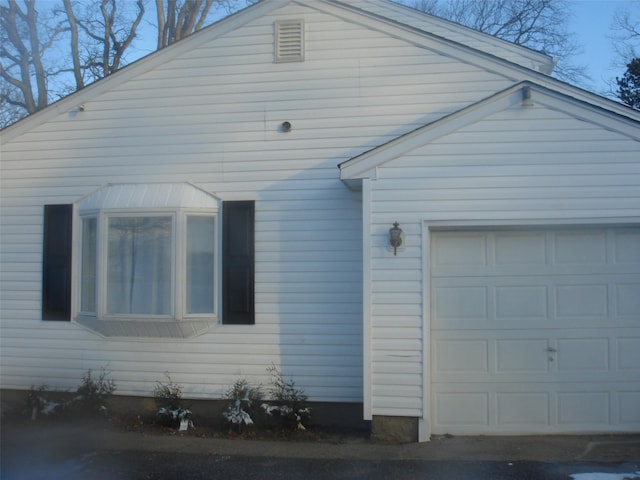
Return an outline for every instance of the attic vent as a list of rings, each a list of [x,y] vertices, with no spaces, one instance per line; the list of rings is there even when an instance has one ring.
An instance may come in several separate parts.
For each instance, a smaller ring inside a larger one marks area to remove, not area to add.
[[[304,61],[304,20],[288,20],[286,21],[279,21],[275,23],[275,62],[299,62]]]

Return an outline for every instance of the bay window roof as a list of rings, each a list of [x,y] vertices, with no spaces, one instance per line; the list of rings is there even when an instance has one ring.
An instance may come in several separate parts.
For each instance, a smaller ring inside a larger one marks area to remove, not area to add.
[[[192,208],[212,210],[218,211],[218,200],[207,192],[189,183],[132,183],[130,184],[109,184],[86,196],[78,202],[78,210],[80,214],[103,209],[158,209],[167,208],[171,209],[186,208]]]

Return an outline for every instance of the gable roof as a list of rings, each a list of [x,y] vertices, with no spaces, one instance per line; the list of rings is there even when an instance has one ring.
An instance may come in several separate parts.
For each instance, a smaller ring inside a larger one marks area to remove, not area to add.
[[[592,102],[617,110],[623,114],[628,108],[599,96],[571,86],[540,73],[544,68],[535,67],[550,62],[549,57],[471,29],[394,3],[389,0],[262,0],[254,5],[222,19],[182,40],[149,55],[25,118],[0,132],[0,144],[5,143],[61,114],[77,111],[82,104],[124,83],[196,48],[290,4],[319,10],[385,33],[422,48],[434,49],[461,61],[491,70],[515,81],[530,78],[541,84],[549,83],[572,91],[576,96],[589,97]]]
[[[632,115],[624,116],[530,81],[524,81],[512,86],[458,111],[416,129],[340,164],[340,178],[352,187],[358,184],[352,181],[367,178],[375,178],[377,168],[417,148],[466,126],[479,121],[494,113],[519,104],[526,108],[529,102],[540,104],[552,109],[559,110],[585,121],[599,125],[603,128],[615,131],[640,142],[640,112],[628,109]]]

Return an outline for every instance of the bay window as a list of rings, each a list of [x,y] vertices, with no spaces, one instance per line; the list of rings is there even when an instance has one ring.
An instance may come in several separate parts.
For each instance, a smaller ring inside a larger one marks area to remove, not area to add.
[[[73,205],[48,205],[44,209],[42,319],[73,321],[106,337],[190,337],[205,332],[214,324],[253,324],[255,315],[254,298],[254,201],[222,202],[211,194],[188,183],[166,184],[110,184],[81,199]]]
[[[216,279],[216,215],[199,212],[192,214],[180,210],[159,212],[152,214],[134,211],[125,214],[112,212],[106,209],[95,216],[82,216],[80,307],[81,314],[115,319],[170,318],[179,320],[193,315],[216,316]]]

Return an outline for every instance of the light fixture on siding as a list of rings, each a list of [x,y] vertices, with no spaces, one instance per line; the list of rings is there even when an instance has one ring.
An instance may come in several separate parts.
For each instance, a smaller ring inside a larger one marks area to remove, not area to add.
[[[402,245],[402,237],[403,231],[399,226],[399,222],[394,222],[393,227],[389,229],[389,242],[394,251],[394,257],[397,253],[397,248]]]

